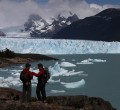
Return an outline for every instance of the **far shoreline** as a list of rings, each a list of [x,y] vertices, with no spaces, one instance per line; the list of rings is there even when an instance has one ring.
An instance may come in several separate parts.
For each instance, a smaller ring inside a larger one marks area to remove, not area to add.
[[[44,61],[55,60],[59,60],[56,58],[50,57],[46,55],[38,54],[31,54],[33,53],[28,54],[30,53],[26,54],[15,53],[15,57],[11,58],[9,58],[3,57],[5,58],[1,57],[0,58],[0,68],[1,68],[14,65],[17,64],[23,64],[32,62],[41,61],[46,60]]]

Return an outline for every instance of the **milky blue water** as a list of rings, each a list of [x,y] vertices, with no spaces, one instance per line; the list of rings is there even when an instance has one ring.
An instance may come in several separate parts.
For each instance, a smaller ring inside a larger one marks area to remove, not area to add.
[[[52,81],[49,81],[46,87],[47,96],[48,95],[85,95],[93,97],[100,97],[110,102],[113,106],[119,110],[120,108],[120,54],[95,54],[97,55],[89,54],[85,55],[53,55],[51,56],[59,59],[57,66],[55,66],[55,63],[58,61],[40,61],[32,63],[31,62],[33,70],[37,69],[37,66],[35,66],[39,63],[43,63],[43,65],[48,67],[50,66],[55,69],[56,67],[59,71],[58,66],[59,66],[61,67],[59,68],[67,70],[66,75],[64,76],[61,69],[61,74],[62,75],[59,75],[52,74]],[[22,86],[15,84],[9,85],[10,84],[9,79],[11,79],[7,77],[12,77],[11,74],[16,72],[16,69],[18,73],[20,69],[21,71],[23,67],[22,65],[14,65],[14,66],[3,68],[0,71],[0,76],[2,81],[0,81],[0,83],[7,81],[5,82],[7,82],[10,87],[15,88],[19,90],[22,90]],[[61,62],[68,62],[73,64],[77,66],[73,67],[63,67],[59,65],[62,63]],[[36,83],[34,83],[32,90],[32,95],[35,96]],[[57,74],[58,70],[54,71]],[[19,80],[18,76],[17,79],[15,80]],[[93,60],[89,60],[89,58],[91,59]],[[86,61],[87,63],[87,64],[85,63]]]

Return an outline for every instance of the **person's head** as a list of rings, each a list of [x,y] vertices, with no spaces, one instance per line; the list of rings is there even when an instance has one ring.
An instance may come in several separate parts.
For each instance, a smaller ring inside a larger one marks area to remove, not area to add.
[[[40,62],[38,65],[39,70],[40,69],[44,68],[43,67],[43,66]]]
[[[32,64],[27,63],[24,65],[26,66],[24,67],[29,69],[31,65]]]

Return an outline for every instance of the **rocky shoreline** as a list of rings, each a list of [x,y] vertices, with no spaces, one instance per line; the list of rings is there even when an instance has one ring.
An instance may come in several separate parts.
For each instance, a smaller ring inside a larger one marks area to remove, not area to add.
[[[30,103],[21,103],[21,100],[22,92],[9,88],[0,88],[0,110],[116,110],[118,109],[113,108],[111,104],[107,101],[103,100],[102,98],[96,97],[90,97],[81,95],[77,96],[51,96],[47,97],[47,103],[38,102],[36,98],[32,98],[32,102]]]
[[[29,62],[33,62],[43,60],[58,60],[58,59],[43,55],[37,54],[20,54],[16,53],[15,56],[16,57],[10,58],[4,58],[0,57],[0,67],[10,66],[14,64],[23,64]]]

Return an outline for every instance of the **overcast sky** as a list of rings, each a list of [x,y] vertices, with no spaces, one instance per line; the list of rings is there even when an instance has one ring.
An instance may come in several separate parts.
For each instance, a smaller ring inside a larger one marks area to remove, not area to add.
[[[72,11],[72,12],[77,14],[80,19],[82,19],[88,16],[90,16],[94,15],[103,10],[107,8],[120,8],[120,4],[119,2],[120,0],[0,0],[0,27],[4,27],[13,26],[23,25],[26,20],[28,19],[29,15],[35,13],[33,14],[38,14],[45,19],[50,19],[50,17],[55,16],[60,12],[63,11]]]

